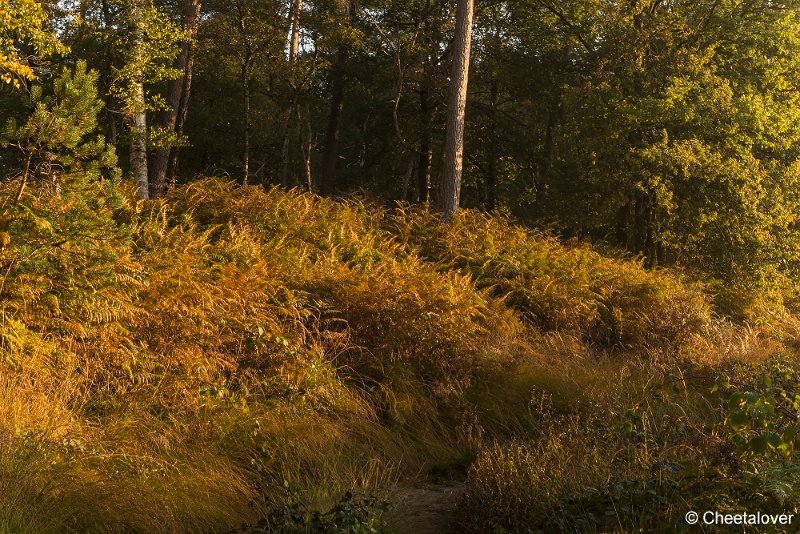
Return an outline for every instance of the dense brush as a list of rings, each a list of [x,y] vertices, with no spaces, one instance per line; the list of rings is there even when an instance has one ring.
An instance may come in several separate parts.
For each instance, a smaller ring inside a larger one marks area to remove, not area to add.
[[[400,208],[391,211],[363,202],[337,202],[302,193],[236,186],[219,180],[203,180],[176,190],[166,199],[142,203],[115,183],[74,183],[56,192],[44,185],[12,209],[11,243],[0,251],[3,309],[0,318],[0,483],[0,532],[106,531],[222,531],[260,520],[298,491],[310,502],[326,504],[350,489],[387,490],[399,478],[470,455],[488,441],[542,428],[530,400],[544,381],[559,395],[583,395],[590,363],[617,353],[640,356],[702,352],[702,337],[716,327],[715,340],[732,338],[713,318],[704,292],[669,271],[645,271],[637,262],[607,258],[582,245],[565,246],[552,237],[517,227],[509,221],[467,211],[448,226],[428,210]],[[528,462],[536,453],[519,448],[492,459],[490,448],[472,470],[474,478],[497,473],[501,462]]]

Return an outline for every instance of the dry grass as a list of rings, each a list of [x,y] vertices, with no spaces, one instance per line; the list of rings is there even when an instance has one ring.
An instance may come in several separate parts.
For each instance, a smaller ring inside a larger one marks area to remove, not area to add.
[[[675,274],[647,271],[634,262],[606,258],[583,246],[568,246],[501,220],[467,212],[451,227],[427,211],[388,211],[360,202],[339,203],[300,193],[235,187],[219,180],[204,180],[176,190],[167,200],[139,203],[114,184],[65,184],[61,193],[33,189],[9,226],[12,244],[0,251],[3,278],[0,346],[0,532],[224,532],[258,520],[297,491],[313,506],[325,507],[348,490],[385,493],[398,479],[416,476],[435,465],[457,463],[491,442],[471,470],[469,498],[474,505],[484,499],[518,518],[552,509],[554,500],[585,485],[610,480],[603,462],[620,452],[618,441],[586,430],[599,421],[610,421],[649,385],[642,377],[662,376],[682,359],[710,366],[774,349],[768,335],[713,321],[706,296]],[[661,410],[677,418],[678,405],[651,409],[653,429],[661,424]],[[520,503],[555,476],[562,481],[521,507]],[[645,463],[632,448],[628,468],[639,474]],[[637,388],[612,386],[624,380]]]

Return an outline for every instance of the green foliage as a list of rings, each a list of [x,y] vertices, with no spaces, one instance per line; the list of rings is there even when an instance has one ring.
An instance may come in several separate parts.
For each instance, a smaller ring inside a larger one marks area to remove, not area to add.
[[[794,456],[797,443],[797,424],[800,417],[800,374],[797,368],[777,356],[756,370],[755,376],[760,376],[759,381],[734,385],[728,377],[720,377],[712,390],[724,392],[728,395],[727,425],[733,439],[742,451],[753,455],[760,456],[776,453],[789,459]]]
[[[255,534],[276,532],[274,533],[341,534],[373,534],[384,531],[385,526],[379,518],[389,509],[389,503],[374,497],[357,497],[347,491],[332,508],[326,511],[313,510],[295,494],[287,505],[271,511],[268,519],[262,520],[258,526],[246,528],[245,532]]]
[[[587,82],[578,81],[560,93],[560,126],[555,143],[557,154],[536,205],[565,227],[604,239],[645,255],[649,264],[677,264],[698,275],[720,280],[720,309],[727,313],[742,313],[766,292],[766,301],[781,304],[781,297],[794,291],[796,189],[798,144],[796,92],[792,91],[797,54],[796,6],[781,15],[768,8],[743,9],[734,2],[680,2],[637,13],[637,4],[619,4],[618,14],[597,22],[593,5],[574,17],[594,23],[581,27],[583,42],[603,41],[599,49],[575,54],[604,56]]]
[[[34,0],[5,0],[0,7],[0,81],[4,84],[10,84],[17,88],[21,87],[20,81],[32,81],[37,77],[30,59],[40,59],[52,53],[65,53],[67,49],[47,27],[48,14],[41,2]],[[20,50],[22,44],[28,44],[35,49],[35,57],[27,57]]]
[[[148,95],[144,103],[137,99],[135,84],[140,83],[156,84],[167,80],[179,78],[183,73],[171,66],[178,49],[178,43],[186,37],[179,27],[162,9],[148,1],[132,0],[122,7],[126,21],[132,28],[126,48],[125,61],[123,66],[114,69],[112,89],[113,93],[122,105],[122,112],[128,118],[137,113],[165,109],[164,99],[156,93]],[[143,103],[145,108],[139,109]]]
[[[0,213],[0,235],[4,244],[0,256],[4,274],[2,289],[9,321],[20,331],[30,330],[79,333],[86,331],[83,322],[102,323],[103,319],[123,312],[128,306],[126,289],[120,286],[118,278],[126,275],[132,263],[126,230],[113,220],[114,212],[122,206],[122,197],[115,181],[119,174],[113,149],[94,133],[97,127],[96,116],[100,108],[95,86],[96,74],[86,71],[84,64],[79,64],[73,73],[66,69],[54,83],[53,94],[45,97],[40,89],[33,92],[34,109],[28,120],[20,128],[9,123],[4,134],[23,155],[25,169],[22,175],[3,183],[1,190],[3,201]],[[25,348],[11,343],[11,354]],[[31,313],[40,306],[48,312]]]
[[[61,75],[53,81],[52,94],[46,94],[41,85],[32,88],[29,105],[32,110],[24,124],[18,125],[12,118],[5,126],[0,139],[0,145],[5,146],[11,145],[19,151],[26,172],[55,179],[63,175],[79,177],[85,181],[98,180],[104,175],[108,178],[117,178],[116,158],[113,146],[107,145],[103,137],[96,135],[98,124],[97,116],[103,105],[98,95],[97,85],[98,73],[87,70],[86,62],[78,62],[74,70],[63,69]]]

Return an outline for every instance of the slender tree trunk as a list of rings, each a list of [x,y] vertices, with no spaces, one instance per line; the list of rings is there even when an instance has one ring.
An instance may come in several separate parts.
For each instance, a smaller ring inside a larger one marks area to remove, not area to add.
[[[184,87],[178,113],[176,119],[175,130],[176,136],[183,136],[188,113],[188,106],[191,90],[193,59],[193,50],[190,50],[190,55],[186,75],[184,79]],[[171,185],[176,184],[177,178],[181,146],[175,146],[170,149],[167,171],[167,177]]]
[[[248,35],[247,28],[246,14],[242,5],[237,2],[237,10],[239,18],[239,31],[244,43],[244,55],[241,65],[241,80],[243,95],[244,146],[243,152],[242,173],[241,185],[247,185],[249,180],[250,154],[251,114],[250,71],[254,53],[250,39]]]
[[[299,53],[299,41],[301,22],[301,18],[303,5],[302,0],[295,0],[294,2],[292,16],[292,24],[289,59],[291,68],[290,71],[290,80],[292,84],[296,84],[296,73],[295,68]]]
[[[146,111],[135,111],[131,131],[130,167],[136,183],[139,197],[145,200],[149,199],[149,185],[147,163],[147,147],[146,138],[147,134],[146,115]],[[140,80],[133,83],[133,96],[135,104],[143,108],[145,105],[145,96],[143,84]]]
[[[321,192],[324,195],[332,194],[340,185],[337,180],[336,172],[338,157],[341,118],[343,109],[345,85],[345,67],[348,56],[347,48],[340,46],[332,70],[332,87],[328,127],[326,133],[325,148],[323,154]],[[336,0],[340,13],[346,16],[349,24],[353,23],[357,0]]]
[[[497,184],[497,164],[499,157],[499,153],[497,141],[497,110],[499,86],[498,79],[492,81],[490,92],[490,108],[489,145],[486,177],[487,179],[486,188],[487,186],[485,207],[487,211],[492,211],[496,209]]]
[[[409,192],[412,179],[417,162],[416,154],[413,152],[409,160],[406,172],[403,178],[400,200],[404,202],[408,200]]]
[[[420,136],[419,159],[417,167],[417,203],[430,203],[431,195],[431,180],[433,157],[433,127],[435,108],[432,71],[434,62],[433,55],[439,55],[434,50],[434,43],[440,42],[440,37],[433,27],[430,20],[432,13],[432,0],[426,0],[423,13],[422,26],[427,50],[423,66],[422,86],[420,90]]]
[[[251,113],[251,102],[250,87],[249,83],[251,58],[248,51],[248,56],[242,64],[243,111],[244,129],[243,171],[241,185],[247,185],[249,178],[250,157]]]
[[[281,185],[285,187],[288,185],[291,118],[297,105],[298,96],[297,77],[296,73],[299,50],[299,37],[302,7],[302,0],[295,0],[293,5],[292,18],[292,24],[289,55],[289,82],[291,93],[290,102],[285,112],[284,120],[282,125],[283,139],[281,159],[280,180]]]
[[[631,246],[629,236],[629,230],[630,224],[629,220],[631,217],[632,199],[628,196],[625,202],[619,209],[617,215],[616,240],[619,246],[630,250]]]
[[[139,198],[146,200],[149,199],[149,188],[147,164],[147,128],[143,65],[144,61],[141,57],[143,42],[144,26],[141,0],[131,0],[130,4],[131,14],[131,43],[132,63],[136,67],[131,80],[131,135],[130,162],[131,172],[136,183]]]
[[[174,133],[182,99],[188,73],[187,69],[189,62],[191,43],[196,33],[201,6],[200,0],[184,0],[183,10],[181,18],[182,26],[187,35],[187,40],[181,43],[179,52],[173,63],[173,68],[182,71],[183,75],[179,79],[169,80],[166,101],[169,109],[161,113],[159,124],[164,130]],[[152,193],[156,196],[162,195],[166,192],[168,167],[170,152],[170,147],[155,150],[150,171],[150,182],[153,186]]]
[[[549,176],[555,155],[555,143],[554,138],[555,130],[558,119],[558,104],[554,104],[556,109],[551,109],[548,114],[548,119],[546,127],[545,136],[540,167],[540,182],[544,184],[549,184]]]
[[[471,43],[471,33],[474,8],[474,0],[459,0],[456,15],[456,26],[453,47],[453,59],[450,83],[451,83],[448,110],[447,135],[444,153],[444,169],[442,183],[442,206],[446,220],[452,219],[459,207],[463,161],[464,125],[467,96]]]
[[[114,112],[113,98],[111,95],[111,90],[113,74],[113,68],[112,47],[110,44],[110,32],[113,26],[112,17],[108,0],[102,0],[101,5],[103,16],[103,24],[105,33],[103,43],[104,52],[103,55],[103,64],[100,75],[100,85],[104,95],[106,116],[108,123],[106,133],[108,141],[113,145],[117,146],[117,129],[116,124],[117,118]]]
[[[311,159],[313,148],[313,130],[311,120],[310,108],[307,104],[306,109],[306,138],[304,141],[303,151],[304,155],[305,171],[306,185],[308,192],[313,192],[313,181]],[[300,119],[298,111],[298,120]]]
[[[344,95],[344,75],[342,71],[346,57],[345,49],[340,49],[337,55],[336,65],[334,66],[328,126],[326,134],[325,150],[323,156],[323,172],[321,194],[326,195],[332,194],[337,186],[336,170],[338,157],[338,149],[340,134],[340,120],[343,109]]]
[[[188,108],[191,91],[195,53],[194,43],[192,40],[189,44],[189,48],[185,74],[183,78],[183,86],[182,93],[175,124],[175,132],[178,137],[183,135],[188,113]],[[179,155],[181,146],[174,146],[170,151],[167,172],[167,177],[173,185],[176,181]]]
[[[426,203],[430,201],[431,177],[433,154],[432,140],[433,120],[434,109],[429,68],[426,65],[423,86],[420,92],[420,114],[421,124],[419,157],[417,177],[417,199],[419,203]]]

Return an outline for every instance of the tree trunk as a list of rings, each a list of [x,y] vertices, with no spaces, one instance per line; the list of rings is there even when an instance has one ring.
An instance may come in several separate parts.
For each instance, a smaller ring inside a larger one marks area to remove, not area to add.
[[[291,69],[290,70],[290,81],[294,87],[296,81],[296,73],[295,69],[299,51],[299,41],[302,7],[302,0],[295,0],[293,5],[292,22],[289,59]]]
[[[131,172],[135,181],[139,198],[145,200],[149,199],[149,188],[147,162],[147,138],[146,107],[144,85],[143,61],[141,57],[143,43],[144,25],[141,0],[131,0],[130,7],[131,50],[133,63],[136,67],[131,79],[131,135],[130,162]]]
[[[249,180],[250,154],[251,113],[250,70],[254,54],[251,42],[247,32],[247,25],[246,16],[243,6],[237,2],[237,10],[239,18],[239,31],[244,43],[244,55],[241,65],[241,80],[243,95],[244,146],[243,153],[241,185],[247,185]]]
[[[404,202],[408,200],[409,191],[411,182],[417,162],[416,154],[412,153],[408,163],[407,170],[403,178],[400,200]]]
[[[346,57],[345,49],[339,49],[333,72],[332,89],[328,126],[326,134],[325,149],[323,157],[323,174],[321,188],[321,194],[326,195],[332,194],[337,187],[336,170],[338,155],[338,149],[340,133],[340,118],[343,110],[344,94],[344,75],[342,71]]]
[[[196,34],[201,5],[201,0],[184,0],[183,10],[181,18],[182,27],[187,34],[187,40],[181,43],[179,52],[173,63],[173,68],[182,71],[183,75],[179,79],[169,80],[166,100],[169,109],[161,113],[159,124],[163,129],[172,133],[176,133],[176,124],[185,88],[189,62],[191,43]],[[166,192],[168,166],[170,154],[170,148],[163,148],[156,151],[153,156],[150,172],[150,181],[153,186],[153,194],[158,197]]]
[[[559,120],[560,110],[560,102],[551,103],[552,108],[548,111],[542,150],[537,157],[534,183],[535,191],[535,196],[534,205],[537,213],[543,213],[549,201],[552,172],[555,159],[555,130]],[[559,100],[560,96],[555,97]]]
[[[442,206],[446,220],[452,219],[459,207],[463,160],[464,121],[466,108],[471,45],[471,33],[474,8],[474,0],[459,0],[456,15],[456,25],[453,46],[453,59],[450,83],[451,83],[448,110],[447,134],[444,152],[444,169],[442,183]]]
[[[295,0],[293,5],[292,18],[292,24],[289,55],[289,83],[291,92],[290,101],[285,113],[284,120],[282,125],[283,137],[281,160],[280,179],[281,185],[285,187],[288,185],[291,118],[297,105],[298,95],[297,78],[296,73],[299,50],[299,33],[301,20],[302,4],[302,0]]]
[[[310,108],[307,104],[305,112],[306,116],[306,130],[307,136],[303,143],[302,151],[304,156],[306,185],[308,192],[313,192],[313,181],[311,161],[311,157],[313,149],[313,141],[314,139],[311,118]],[[298,112],[298,121],[300,120],[299,111]]]
[[[430,201],[431,177],[433,155],[432,138],[434,105],[433,104],[433,93],[431,87],[429,67],[426,65],[424,76],[423,86],[420,92],[420,114],[421,124],[419,158],[417,180],[417,199],[419,203],[426,203]]]
[[[182,93],[175,124],[175,132],[178,137],[183,135],[188,113],[188,106],[191,93],[192,80],[193,76],[193,67],[195,54],[194,50],[194,42],[190,40],[185,74],[183,78],[183,86]],[[170,151],[167,172],[167,176],[171,183],[175,184],[177,173],[178,163],[181,146],[174,146]]]
[[[251,108],[250,100],[251,100],[249,81],[249,74],[251,59],[249,53],[242,65],[243,110],[244,130],[243,170],[241,185],[247,185],[249,178],[250,156],[250,134],[251,126],[250,122]]]
[[[632,246],[629,237],[629,232],[632,204],[632,199],[628,196],[624,204],[619,208],[617,216],[616,238],[617,244],[623,248],[630,250]]]
[[[147,139],[146,113],[143,108],[141,111],[136,111],[134,115],[131,131],[131,138],[130,161],[131,171],[136,183],[139,197],[145,200],[149,199],[149,186],[147,160]],[[140,80],[133,83],[133,96],[136,106],[144,108],[145,104],[145,96],[143,83]]]
[[[487,163],[486,180],[486,198],[485,207],[487,211],[492,211],[496,209],[497,182],[497,164],[499,156],[499,152],[497,142],[497,110],[499,86],[498,79],[492,81],[490,92],[490,114],[488,159]]]
[[[100,74],[100,88],[104,96],[107,121],[106,137],[111,144],[117,146],[117,127],[116,123],[117,119],[116,115],[112,110],[114,109],[112,93],[113,65],[112,48],[109,36],[114,23],[112,17],[109,4],[107,0],[103,0],[101,4],[101,8],[103,15],[103,28],[106,33],[103,40],[103,63]]]

